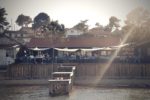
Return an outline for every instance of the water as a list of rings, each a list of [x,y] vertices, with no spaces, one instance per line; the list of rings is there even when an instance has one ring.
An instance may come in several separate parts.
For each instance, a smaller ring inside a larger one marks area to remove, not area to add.
[[[138,89],[132,88],[100,88],[84,87],[80,87],[74,86],[74,87],[70,94],[66,96],[50,97],[48,93],[49,93],[48,87],[44,86],[10,86],[8,87],[0,87],[0,100],[150,100],[150,89],[146,89],[136,88]]]

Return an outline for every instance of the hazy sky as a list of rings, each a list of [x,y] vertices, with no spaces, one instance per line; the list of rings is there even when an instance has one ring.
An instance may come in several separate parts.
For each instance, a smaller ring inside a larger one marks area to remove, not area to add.
[[[59,20],[59,22],[65,24],[66,27],[71,27],[78,23],[81,20],[89,19],[87,20],[89,20],[88,24],[91,26],[94,26],[96,22],[98,22],[103,25],[109,24],[108,23],[108,19],[109,21],[110,16],[115,16],[121,19],[122,21],[121,23],[123,24],[123,20],[125,20],[127,13],[128,13],[133,9],[137,7],[145,7],[145,8],[150,10],[150,0],[0,0],[0,7],[4,7],[6,10],[8,14],[8,21],[11,22],[11,18],[13,23],[14,23],[16,19],[19,14],[22,14],[27,15],[32,17],[30,18],[34,18],[38,13],[43,12],[47,13],[50,17],[51,19],[55,20]]]

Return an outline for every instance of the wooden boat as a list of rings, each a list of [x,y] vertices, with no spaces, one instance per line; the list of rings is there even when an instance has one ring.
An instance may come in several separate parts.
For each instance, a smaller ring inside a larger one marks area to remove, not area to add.
[[[48,80],[49,84],[49,93],[51,96],[55,96],[60,95],[69,94],[69,93],[71,90],[73,85],[74,77],[75,66],[62,66],[58,68],[58,72],[53,72],[52,75],[52,79]]]
[[[72,73],[75,74],[75,72],[76,66],[68,66],[64,65],[66,66],[62,65],[59,67],[58,66],[58,71],[65,72],[74,72]],[[73,84],[74,80],[75,75],[73,75],[71,78],[72,78],[72,82]]]
[[[65,95],[70,93],[68,92],[70,92],[72,87],[71,80],[72,79],[51,79],[53,80],[48,80],[49,84],[49,94],[52,96]]]

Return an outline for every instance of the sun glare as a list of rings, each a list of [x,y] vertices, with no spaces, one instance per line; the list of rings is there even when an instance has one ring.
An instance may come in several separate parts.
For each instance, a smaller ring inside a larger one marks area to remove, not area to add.
[[[134,28],[135,27],[132,27],[129,32],[125,35],[121,43],[119,44],[121,45],[115,52],[112,56],[110,60],[108,62],[103,68],[100,72],[100,74],[101,72],[100,77],[96,78],[94,84],[97,85],[99,84],[97,83],[101,83],[100,82],[109,68],[110,68],[112,63],[118,54],[121,49],[121,46],[124,45],[131,33],[133,32]]]

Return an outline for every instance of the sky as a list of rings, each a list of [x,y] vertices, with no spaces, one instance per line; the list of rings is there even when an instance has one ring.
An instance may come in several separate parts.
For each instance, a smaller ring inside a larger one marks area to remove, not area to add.
[[[20,28],[15,24],[16,18],[17,20],[18,15],[23,14],[31,17],[32,19],[41,12],[45,12],[46,13],[50,16],[51,20],[58,20],[59,22],[60,23],[65,25],[65,27],[70,28],[77,24],[78,23],[82,20],[84,20],[89,19],[88,24],[90,27],[94,27],[95,23],[98,22],[103,25],[107,25],[111,16],[115,16],[120,19],[121,19],[121,25],[123,25],[125,19],[127,14],[132,10],[138,7],[143,7],[149,10],[150,10],[150,0],[0,0],[0,7],[5,8],[7,13],[8,13],[7,18],[8,20],[11,24],[13,26],[12,29],[16,29]]]

